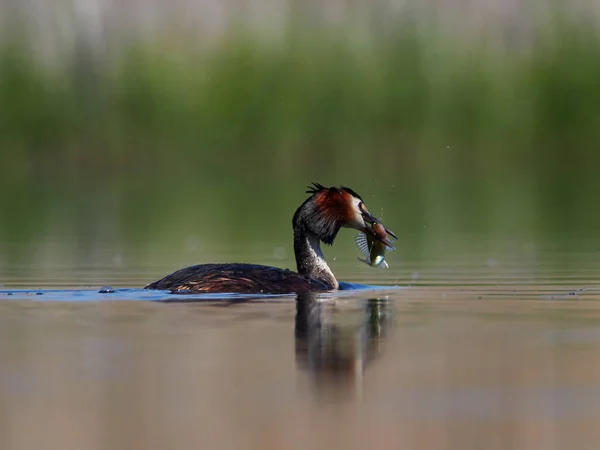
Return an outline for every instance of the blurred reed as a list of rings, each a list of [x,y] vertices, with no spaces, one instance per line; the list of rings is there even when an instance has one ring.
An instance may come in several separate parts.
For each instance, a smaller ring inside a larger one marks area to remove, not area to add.
[[[482,40],[464,40],[410,21],[355,37],[350,27],[290,26],[284,37],[270,40],[237,27],[204,49],[182,36],[175,40],[172,33],[121,44],[99,59],[83,51],[73,51],[59,66],[50,67],[32,55],[26,38],[4,39],[0,51],[0,146],[7,166],[41,158],[68,164],[91,160],[97,164],[123,164],[127,169],[142,159],[157,167],[181,157],[192,163],[226,154],[236,155],[270,153],[285,171],[303,160],[334,160],[363,168],[374,161],[378,170],[408,170],[423,157],[428,163],[440,158],[446,145],[462,153],[464,163],[476,168],[473,176],[499,164],[562,164],[566,150],[572,162],[600,157],[587,149],[596,148],[600,132],[600,39],[594,27],[559,20],[538,26],[527,50],[501,51]],[[378,164],[382,160],[404,164]],[[367,148],[370,156],[362,158]]]

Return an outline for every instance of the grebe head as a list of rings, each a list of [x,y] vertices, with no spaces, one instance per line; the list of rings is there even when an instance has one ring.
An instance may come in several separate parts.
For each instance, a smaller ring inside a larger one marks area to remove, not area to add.
[[[387,233],[397,239],[396,235],[385,227],[382,223],[369,212],[362,198],[353,190],[344,186],[327,188],[317,183],[313,183],[306,192],[312,194],[299,208],[294,216],[294,224],[301,220],[309,231],[316,235],[326,244],[332,244],[338,232],[341,227],[353,228],[369,235],[393,249],[391,242],[387,238]],[[386,232],[378,233],[373,231],[372,224],[380,224]]]

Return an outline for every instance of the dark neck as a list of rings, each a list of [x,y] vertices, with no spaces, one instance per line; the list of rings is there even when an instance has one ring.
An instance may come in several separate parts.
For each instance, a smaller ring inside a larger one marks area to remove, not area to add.
[[[339,284],[328,265],[321,251],[319,237],[315,234],[309,231],[302,221],[294,221],[293,225],[294,231],[294,249],[298,273],[306,277],[320,281],[324,283],[331,289],[338,289]]]

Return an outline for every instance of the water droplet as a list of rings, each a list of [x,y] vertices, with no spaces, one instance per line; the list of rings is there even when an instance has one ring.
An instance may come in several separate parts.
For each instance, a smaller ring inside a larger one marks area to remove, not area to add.
[[[493,258],[491,258],[486,261],[486,265],[491,268],[491,267],[495,267],[497,265],[497,261]]]
[[[274,248],[272,253],[274,258],[278,260],[282,260],[287,258],[287,252],[285,248],[281,246],[279,246]]]
[[[200,238],[196,235],[190,235],[185,238],[184,245],[184,251],[191,253],[199,251],[201,248],[201,243]]]

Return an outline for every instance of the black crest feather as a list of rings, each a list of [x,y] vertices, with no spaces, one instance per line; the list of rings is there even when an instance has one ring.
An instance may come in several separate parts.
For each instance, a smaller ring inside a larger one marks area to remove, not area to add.
[[[313,194],[314,194],[323,190],[326,189],[325,186],[321,185],[321,184],[316,182],[312,182],[312,186],[308,186],[307,189],[306,193]]]

